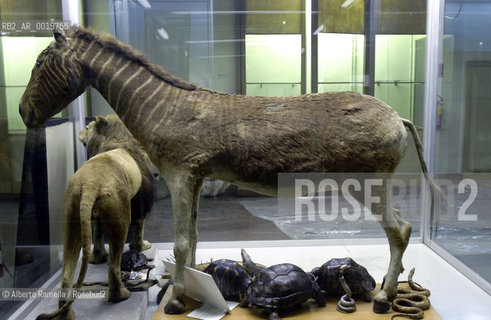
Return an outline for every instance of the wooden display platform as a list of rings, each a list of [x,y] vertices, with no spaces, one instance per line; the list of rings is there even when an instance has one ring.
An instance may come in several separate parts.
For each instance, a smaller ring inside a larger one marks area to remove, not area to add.
[[[306,301],[302,306],[290,311],[284,313],[280,313],[280,317],[284,320],[298,320],[302,319],[317,320],[343,320],[347,319],[370,320],[385,320],[390,319],[396,313],[392,311],[384,314],[377,314],[372,311],[373,302],[368,303],[363,301],[356,301],[356,305],[357,311],[349,314],[341,313],[336,310],[337,300],[331,297],[327,297],[327,305],[324,307],[316,307],[315,302]],[[171,286],[166,293],[152,319],[153,320],[186,320],[193,319],[186,316],[189,313],[203,304],[199,302],[185,297],[186,309],[185,313],[178,315],[173,315],[165,314],[164,307],[170,296],[172,290]],[[268,320],[268,314],[264,311],[258,308],[242,308],[238,306],[232,310],[231,314],[224,316],[223,320]],[[429,320],[440,320],[442,319],[433,307],[424,312],[424,319]],[[374,292],[375,294],[380,290],[378,285]],[[400,317],[395,319],[408,319]]]

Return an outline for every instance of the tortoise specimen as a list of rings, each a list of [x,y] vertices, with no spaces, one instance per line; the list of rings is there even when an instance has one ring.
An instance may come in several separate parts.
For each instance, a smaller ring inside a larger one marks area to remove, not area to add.
[[[235,261],[226,259],[222,259],[220,260],[216,260],[210,263],[204,270],[204,272],[210,274],[213,278],[224,298],[229,299],[236,299],[240,297],[248,287],[251,281],[251,278],[241,265]]]
[[[375,287],[376,284],[374,279],[368,272],[366,268],[360,265],[350,258],[336,258],[330,260],[319,267],[313,269],[312,274],[316,277],[316,281],[322,290],[326,291],[330,295],[339,297],[345,294],[345,291],[340,281],[339,282],[341,267],[346,266],[343,270],[342,274],[353,295],[360,297],[363,301],[371,302],[371,292]]]
[[[248,287],[244,298],[241,302],[241,306],[257,306],[265,309],[270,313],[269,320],[280,320],[278,311],[298,305],[306,301],[310,298],[314,298],[319,306],[325,306],[326,302],[319,287],[314,280],[312,275],[305,273],[302,269],[295,265],[286,263],[274,265],[267,268],[261,268],[254,264],[243,248],[241,252],[243,259],[246,271],[253,275],[250,286]]]

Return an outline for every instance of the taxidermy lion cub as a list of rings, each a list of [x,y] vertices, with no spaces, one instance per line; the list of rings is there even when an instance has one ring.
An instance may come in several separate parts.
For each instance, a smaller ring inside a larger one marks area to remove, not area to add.
[[[128,152],[137,163],[141,173],[142,179],[141,187],[136,195],[131,199],[131,222],[130,226],[132,233],[132,241],[130,244],[130,250],[144,251],[150,248],[151,244],[143,239],[144,222],[146,214],[150,212],[152,208],[154,200],[154,178],[152,169],[153,165],[139,142],[135,140],[116,114],[103,117],[98,116],[95,121],[90,122],[85,129],[80,132],[79,139],[87,147],[87,155],[89,159],[98,154],[111,150],[121,148]],[[108,254],[105,249],[99,219],[93,219],[93,229],[94,247],[89,262],[96,264],[106,262]]]
[[[153,204],[153,175],[151,162],[139,143],[135,140],[116,115],[103,117],[98,117],[81,132],[79,138],[86,145],[89,158],[70,179],[64,196],[63,213],[64,256],[62,270],[62,289],[80,288],[87,272],[91,243],[91,220],[94,228],[94,250],[90,258],[91,262],[102,263],[109,257],[104,247],[102,230],[107,234],[110,248],[108,276],[108,301],[117,302],[130,297],[130,293],[121,283],[121,258],[127,234],[131,223],[133,234],[133,240],[130,245],[131,249],[142,251],[149,248],[151,244],[143,240],[143,230],[145,214],[150,211]],[[58,310],[53,313],[40,315],[37,319],[75,319],[74,313],[70,308],[73,301],[60,301]],[[74,275],[81,247],[82,249],[82,262],[77,282],[73,285]]]

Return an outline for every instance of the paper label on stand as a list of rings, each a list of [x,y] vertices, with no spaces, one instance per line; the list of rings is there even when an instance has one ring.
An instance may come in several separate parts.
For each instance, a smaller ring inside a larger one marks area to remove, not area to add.
[[[185,266],[184,275],[185,295],[189,297],[202,302],[206,305],[211,305],[221,311],[222,315],[230,312],[230,308],[217,287],[211,275]],[[166,269],[171,275],[173,278],[175,273],[175,264],[168,261],[163,261]]]
[[[187,315],[189,317],[204,320],[220,320],[226,313],[210,304],[205,304],[201,307],[196,309]],[[231,310],[236,307],[239,303],[230,301],[226,301],[229,308]]]

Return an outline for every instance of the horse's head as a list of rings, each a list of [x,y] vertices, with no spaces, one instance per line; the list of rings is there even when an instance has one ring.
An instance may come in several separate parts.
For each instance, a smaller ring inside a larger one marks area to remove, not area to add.
[[[69,41],[65,36],[55,30],[54,34],[55,40],[38,56],[28,84],[19,104],[19,112],[24,122],[27,127],[40,127],[51,117],[63,109],[84,91],[86,86],[81,65],[74,50],[70,46]]]

